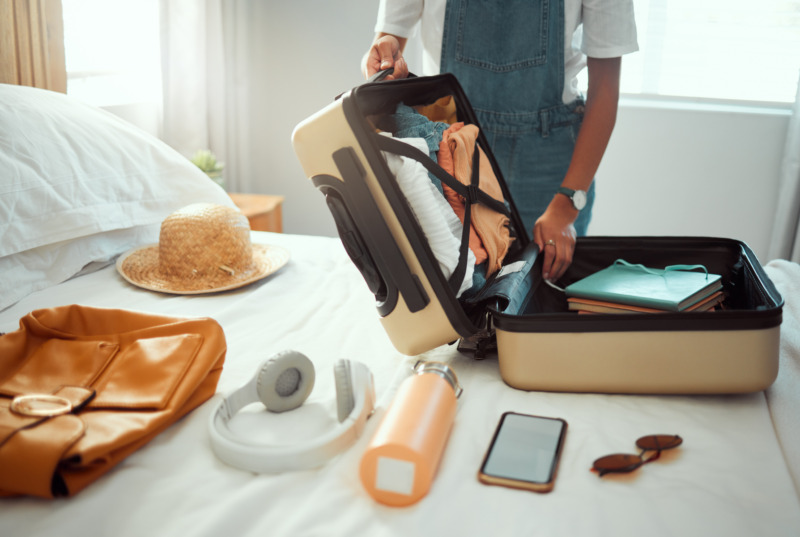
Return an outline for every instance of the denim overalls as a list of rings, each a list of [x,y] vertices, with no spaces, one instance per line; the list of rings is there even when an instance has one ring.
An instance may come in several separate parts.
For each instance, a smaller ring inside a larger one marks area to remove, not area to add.
[[[565,106],[562,99],[564,80],[564,8],[562,0],[507,0],[500,2],[468,0],[447,0],[442,43],[441,72],[452,72],[462,85],[475,111],[528,232],[553,198],[568,169],[583,115],[584,104],[581,99]],[[574,224],[579,237],[586,234],[595,195],[593,183],[588,193],[587,204]]]

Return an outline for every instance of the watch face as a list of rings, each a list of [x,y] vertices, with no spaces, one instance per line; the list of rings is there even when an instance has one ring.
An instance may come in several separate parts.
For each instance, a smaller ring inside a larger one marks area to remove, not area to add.
[[[578,210],[582,210],[586,206],[587,200],[587,196],[585,191],[580,190],[576,190],[572,197],[573,206]]]

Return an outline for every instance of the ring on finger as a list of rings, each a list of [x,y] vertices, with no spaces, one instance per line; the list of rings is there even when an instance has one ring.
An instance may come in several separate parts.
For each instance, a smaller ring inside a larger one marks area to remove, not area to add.
[[[546,241],[545,246],[549,246],[547,245],[554,246],[555,248],[556,244],[555,241],[551,239],[550,239]]]

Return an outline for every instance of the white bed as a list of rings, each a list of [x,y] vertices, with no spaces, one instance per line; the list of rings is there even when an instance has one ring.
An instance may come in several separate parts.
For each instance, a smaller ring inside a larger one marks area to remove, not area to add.
[[[70,141],[74,183],[97,194],[96,184],[79,175],[94,165],[130,171],[126,178],[99,174],[92,179],[119,183],[111,193],[118,205],[127,187],[147,183],[153,203],[117,211],[143,217],[102,227],[108,216],[50,245],[45,237],[12,254],[7,237],[33,237],[10,220],[43,209],[41,193],[26,205],[20,200],[30,189],[23,184],[28,166],[0,176],[0,299],[0,332],[15,331],[22,316],[35,309],[71,304],[127,309],[180,316],[207,316],[218,320],[226,333],[228,352],[216,395],[74,497],[52,500],[24,497],[0,499],[0,527],[3,535],[244,536],[367,535],[371,536],[446,535],[584,535],[800,536],[800,332],[800,266],[786,262],[771,262],[766,269],[785,298],[779,378],[768,392],[734,396],[642,396],[521,392],[502,383],[495,358],[476,362],[447,345],[420,357],[404,357],[394,350],[380,324],[369,291],[338,239],[253,232],[253,242],[282,246],[291,252],[291,260],[282,270],[250,286],[228,292],[190,297],[158,294],[128,284],[108,261],[136,244],[157,241],[158,223],[171,212],[195,200],[229,203],[224,193],[162,146],[107,116],[45,92],[0,85],[0,164],[11,167],[22,139],[9,132],[12,127],[42,134],[40,141],[61,140],[33,157],[44,181],[65,161],[51,151]],[[319,380],[308,402],[298,410],[274,416],[254,407],[232,419],[232,428],[266,442],[286,442],[312,437],[334,425],[333,362],[340,357],[366,362],[374,376],[379,407],[355,445],[320,469],[264,476],[229,467],[213,456],[207,426],[213,402],[249,380],[262,360],[283,349],[298,349],[313,360]],[[375,504],[358,479],[359,459],[396,388],[418,358],[444,361],[454,368],[463,387],[455,423],[432,489],[419,503],[402,509]],[[563,418],[570,424],[555,489],[549,495],[481,485],[475,475],[500,414],[509,410]],[[634,440],[650,433],[680,434],[685,444],[632,474],[599,478],[589,470],[594,459],[607,453],[635,451]],[[68,261],[78,268],[93,261],[105,267],[76,276],[38,269],[18,283],[27,263],[39,262],[46,269]],[[75,143],[81,129],[64,124],[64,113],[77,122],[92,121],[91,135]],[[85,206],[107,211],[110,202],[93,197]],[[133,146],[141,160],[137,165],[119,155]],[[9,120],[29,102],[27,117]],[[47,213],[51,223],[59,206],[54,202]],[[95,135],[101,127],[119,138]],[[94,217],[87,211],[76,220],[84,223]],[[45,220],[24,223],[43,228]],[[129,200],[144,199],[140,189]],[[14,195],[16,204],[3,203]]]

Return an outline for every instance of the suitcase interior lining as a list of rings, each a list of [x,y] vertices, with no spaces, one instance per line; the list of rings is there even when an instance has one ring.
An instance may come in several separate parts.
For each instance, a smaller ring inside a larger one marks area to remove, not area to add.
[[[715,311],[699,312],[681,312],[581,315],[567,308],[566,294],[545,284],[541,277],[541,259],[536,260],[536,248],[530,248],[522,255],[534,258],[525,274],[518,276],[519,282],[515,290],[516,300],[510,301],[502,295],[487,305],[498,328],[515,332],[584,332],[617,331],[734,330],[771,328],[780,324],[783,300],[749,248],[741,242],[730,239],[694,237],[583,237],[578,239],[573,263],[556,285],[563,287],[610,265],[618,258],[659,269],[677,263],[703,264],[711,272],[722,276],[725,299],[721,307]],[[658,315],[658,322],[653,322],[653,315]]]

